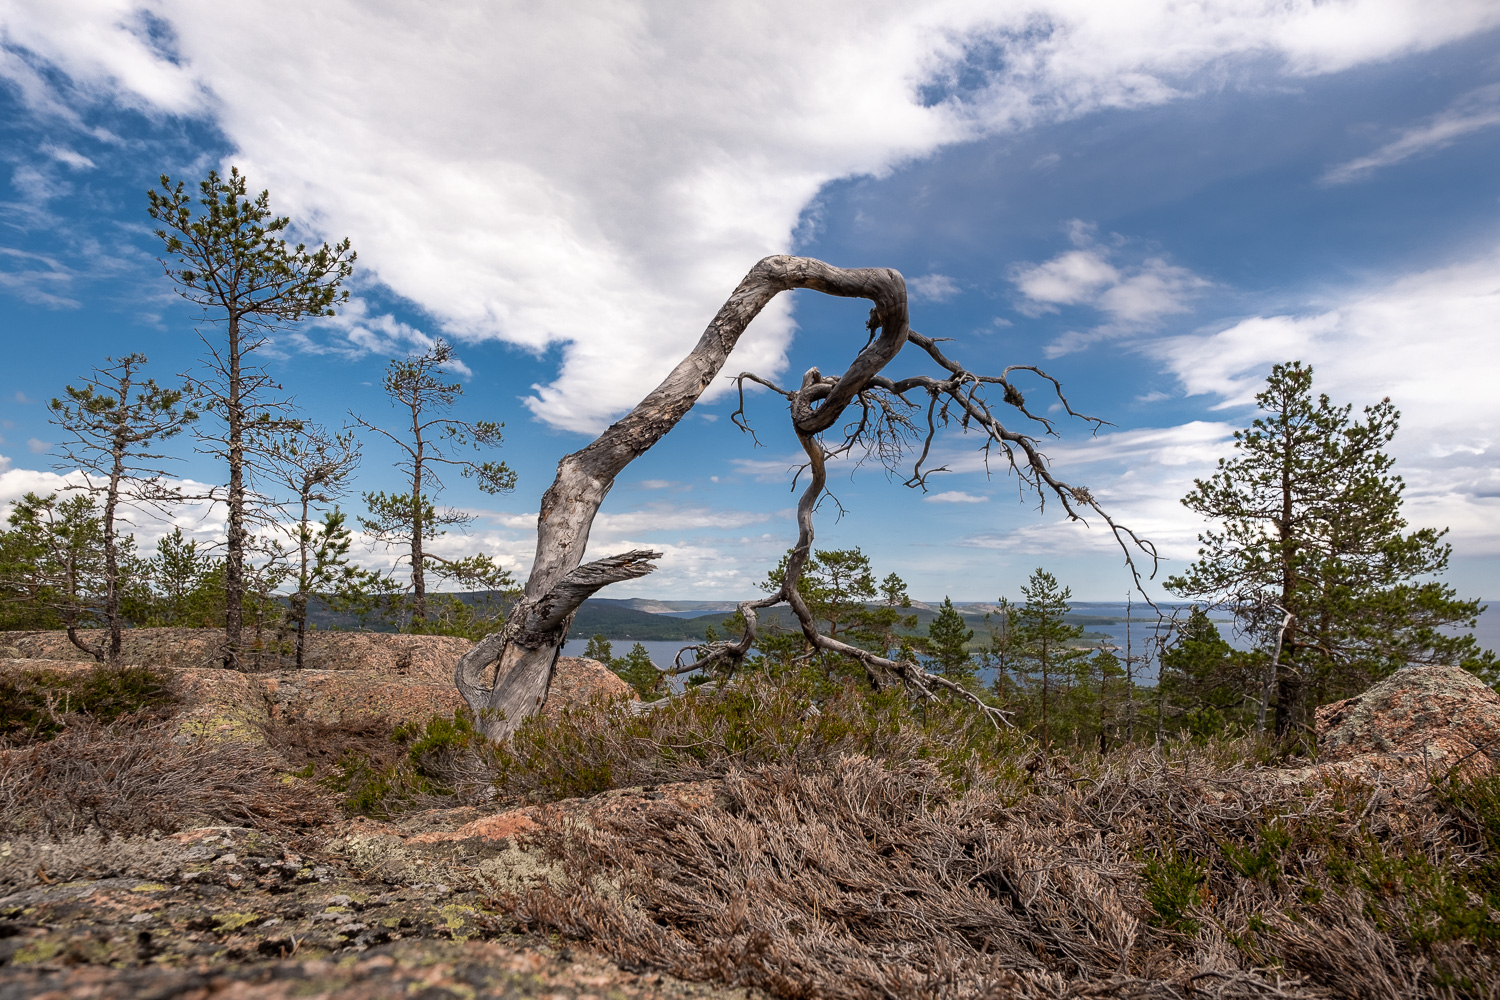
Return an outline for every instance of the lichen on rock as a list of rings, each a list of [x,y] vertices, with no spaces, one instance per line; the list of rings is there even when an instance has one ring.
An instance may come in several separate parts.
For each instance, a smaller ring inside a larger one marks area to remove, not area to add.
[[[1500,695],[1462,668],[1432,664],[1401,669],[1357,696],[1318,708],[1316,722],[1320,763],[1337,764],[1362,763],[1374,766],[1436,770],[1462,767],[1474,774],[1488,773],[1500,766]]]

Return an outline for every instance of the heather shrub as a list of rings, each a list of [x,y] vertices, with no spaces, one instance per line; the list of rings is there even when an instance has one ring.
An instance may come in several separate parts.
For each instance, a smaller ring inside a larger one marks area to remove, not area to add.
[[[302,720],[276,720],[265,728],[268,743],[291,764],[295,776],[336,794],[345,815],[385,819],[413,810],[468,804],[490,798],[490,747],[474,726],[471,714],[462,709],[451,716],[436,715],[422,723],[394,725],[382,715],[368,715],[331,723]]]
[[[99,723],[110,723],[129,716],[143,721],[165,717],[174,711],[179,700],[172,677],[167,672],[140,666],[113,667],[101,665],[85,671],[68,672],[42,669],[0,670],[0,745],[20,746],[53,738],[66,727],[69,715],[83,716]]]
[[[961,786],[1015,772],[1019,756],[1029,745],[1015,732],[998,732],[969,708],[944,702],[918,703],[900,688],[875,693],[856,680],[833,685],[823,678],[747,674],[726,689],[695,688],[643,714],[622,701],[569,707],[554,717],[537,716],[526,721],[506,744],[488,749],[496,789],[503,800],[535,802],[596,794],[609,789],[720,777],[732,771],[784,765],[808,773],[827,770],[848,755],[861,755],[895,766],[914,761],[930,761],[949,779]]]
[[[137,718],[104,724],[76,714],[56,737],[17,749],[0,750],[0,833],[43,833],[50,837],[74,836],[90,830],[105,836],[171,832],[189,827],[218,824],[275,829],[311,826],[332,818],[325,796],[304,784],[284,781],[275,760],[262,749],[232,741],[190,740],[176,735],[170,721],[140,722]]]
[[[588,825],[550,820],[542,839],[569,877],[515,899],[517,914],[532,925],[587,940],[623,962],[761,988],[782,997],[986,996],[1489,997],[1497,996],[1500,914],[1484,894],[1494,871],[1494,782],[1453,779],[1405,788],[1345,778],[1294,781],[1251,764],[1241,742],[1122,751],[1105,758],[988,771],[986,779],[962,787],[940,769],[938,757],[874,760],[851,755],[812,770],[778,763],[730,772],[706,806],[651,800],[636,809],[591,812]]]

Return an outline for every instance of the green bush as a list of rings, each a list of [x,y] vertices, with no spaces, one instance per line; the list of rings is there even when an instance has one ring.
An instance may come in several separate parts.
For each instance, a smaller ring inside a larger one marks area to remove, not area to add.
[[[14,746],[52,739],[65,728],[69,715],[83,715],[98,723],[111,723],[126,717],[157,718],[174,710],[178,700],[172,677],[164,671],[142,666],[111,667],[99,666],[86,671],[68,672],[40,669],[0,671],[0,742]]]
[[[1144,897],[1152,909],[1151,925],[1192,936],[1198,930],[1199,922],[1188,915],[1191,909],[1204,901],[1205,868],[1195,859],[1182,856],[1175,850],[1169,848],[1147,858],[1143,869]]]
[[[338,794],[344,814],[384,819],[412,810],[454,805],[482,798],[492,768],[487,764],[488,745],[465,708],[450,716],[436,715],[423,722],[393,725],[383,716],[363,716],[332,724],[302,720],[272,722],[266,729],[267,740],[294,766],[290,774]]]
[[[826,770],[846,755],[866,756],[893,766],[919,760],[933,761],[958,787],[1015,771],[1016,750],[1025,744],[1014,732],[998,732],[969,708],[941,702],[916,705],[900,688],[875,693],[855,680],[830,685],[826,677],[747,675],[726,689],[695,688],[648,713],[636,715],[623,703],[570,707],[554,718],[537,716],[527,720],[505,744],[490,749],[496,790],[509,801],[544,801],[595,794],[613,788],[702,779],[773,765],[789,765],[804,771]]]

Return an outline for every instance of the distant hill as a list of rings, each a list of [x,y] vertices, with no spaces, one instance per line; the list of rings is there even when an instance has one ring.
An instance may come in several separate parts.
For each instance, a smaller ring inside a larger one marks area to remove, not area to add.
[[[595,598],[585,601],[576,616],[568,638],[586,640],[598,633],[613,641],[667,641],[704,639],[706,626],[719,627],[736,609],[735,601],[670,601],[640,598],[619,599]],[[314,599],[309,608],[311,622],[320,629],[395,631],[387,625],[365,625],[353,616],[335,614],[322,602]],[[1123,623],[1123,616],[1072,613],[1065,620],[1090,630],[1084,639],[1091,643],[1106,637],[1096,630]],[[760,611],[761,628],[794,631],[797,627],[789,609],[783,607]],[[983,636],[984,614],[995,605],[979,603],[955,605],[968,625]],[[916,601],[904,614],[917,616],[916,632],[924,632],[937,613],[931,605]],[[471,604],[485,597],[487,592],[462,592],[454,595]]]

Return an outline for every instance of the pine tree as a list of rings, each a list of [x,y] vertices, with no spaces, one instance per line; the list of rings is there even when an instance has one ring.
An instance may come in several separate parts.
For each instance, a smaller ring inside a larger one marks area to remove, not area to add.
[[[1025,601],[1016,608],[1014,637],[1018,673],[1032,673],[1038,676],[1031,684],[1039,704],[1039,736],[1044,747],[1051,744],[1051,710],[1057,682],[1067,676],[1075,661],[1087,655],[1087,651],[1073,647],[1084,633],[1083,626],[1069,625],[1064,618],[1070,611],[1071,589],[1059,585],[1054,575],[1039,567],[1021,589]]]
[[[1233,609],[1245,629],[1271,648],[1287,620],[1274,680],[1277,735],[1306,730],[1311,707],[1360,691],[1374,680],[1409,662],[1456,662],[1495,680],[1495,654],[1478,648],[1471,635],[1451,635],[1452,629],[1472,629],[1482,608],[1477,600],[1459,600],[1451,587],[1434,579],[1446,570],[1452,547],[1440,542],[1446,531],[1430,528],[1409,532],[1400,511],[1404,484],[1384,450],[1396,433],[1399,415],[1388,398],[1364,409],[1362,419],[1351,419],[1351,405],[1335,406],[1325,394],[1313,398],[1313,370],[1297,362],[1273,366],[1265,389],[1254,398],[1262,414],[1235,436],[1235,456],[1221,460],[1213,477],[1198,480],[1183,504],[1215,524],[1200,535],[1199,559],[1184,574],[1167,580],[1169,590]]]
[[[108,636],[101,643],[84,642],[74,629],[69,633],[75,644],[99,661],[118,665],[125,623],[122,600],[126,582],[122,560],[120,524],[128,523],[133,506],[161,509],[182,499],[182,492],[167,482],[162,465],[166,457],[156,450],[157,443],[173,437],[198,417],[183,390],[165,389],[140,374],[147,361],[144,354],[134,353],[107,360],[81,380],[81,386],[66,385],[64,397],[50,400],[51,422],[70,436],[59,447],[61,469],[76,470],[85,478],[83,488],[102,501],[99,529],[103,560],[103,589],[99,614]]]
[[[1093,658],[1092,670],[1098,681],[1098,748],[1101,753],[1107,752],[1112,737],[1117,743],[1122,735],[1120,722],[1122,702],[1130,697],[1124,683],[1126,672],[1124,665],[1112,648],[1101,648]]]
[[[1249,721],[1247,692],[1251,681],[1248,671],[1253,670],[1252,661],[1231,647],[1202,608],[1195,606],[1190,610],[1188,620],[1177,627],[1173,641],[1161,652],[1159,682],[1166,705],[1172,710],[1171,726],[1199,737],[1207,737],[1246,725]]]
[[[130,617],[139,624],[156,626],[207,627],[224,618],[223,563],[200,550],[197,542],[185,537],[180,527],[175,527],[172,532],[158,539],[155,554],[144,563],[144,576],[150,586]]]
[[[596,634],[589,639],[583,655],[585,658],[594,659],[608,666],[613,663],[612,644],[603,634]]]
[[[883,656],[896,655],[909,657],[913,655],[913,638],[898,631],[915,629],[918,619],[915,614],[902,614],[912,606],[906,583],[898,574],[891,572],[880,582],[877,600],[854,613],[854,624],[847,629],[846,634],[853,644]]]
[[[359,519],[362,528],[380,542],[405,549],[411,576],[410,629],[427,632],[430,611],[427,581],[428,572],[468,585],[497,590],[511,590],[516,586],[508,573],[483,554],[463,560],[449,560],[432,553],[427,546],[449,528],[466,526],[475,516],[450,508],[438,508],[432,498],[444,487],[440,470],[447,468],[475,480],[482,491],[493,494],[506,493],[515,488],[516,474],[503,462],[479,461],[457,456],[456,448],[498,447],[502,442],[502,424],[489,421],[460,421],[448,415],[463,390],[460,383],[448,381],[441,373],[455,361],[451,346],[440,339],[424,353],[390,361],[382,385],[405,426],[398,432],[390,431],[356,415],[358,424],[385,437],[402,452],[398,464],[408,484],[401,492],[366,492],[363,496],[370,515]],[[449,601],[445,613],[462,616],[462,611]]]
[[[946,595],[936,617],[928,626],[927,651],[937,662],[943,675],[959,682],[973,680],[975,672],[974,661],[966,647],[976,634],[971,630]]]
[[[869,603],[876,598],[878,591],[871,560],[856,546],[850,549],[814,550],[808,559],[798,585],[798,591],[814,618],[826,624],[824,632],[828,637],[865,648],[878,643],[889,633],[889,627],[880,625],[881,616],[877,614],[873,629]],[[807,650],[806,639],[799,633],[772,634],[768,629],[757,644],[766,655],[784,661]],[[779,590],[790,554],[787,553],[760,586],[769,593]],[[835,673],[854,668],[854,664],[842,657],[822,654],[816,659],[828,673]],[[895,592],[904,597],[904,582]]]
[[[647,699],[657,694],[664,686],[664,678],[651,659],[649,652],[641,643],[637,642],[625,657],[611,661],[611,667],[615,673],[631,685],[642,699]]]
[[[241,667],[241,637],[255,499],[251,481],[256,435],[283,425],[287,400],[270,396],[281,388],[269,374],[253,364],[253,353],[268,342],[268,329],[310,317],[334,315],[334,306],[348,299],[341,283],[351,275],[355,258],[348,240],[309,252],[305,244],[289,245],[284,237],[291,220],[272,214],[267,190],[251,200],[245,177],[234,167],[227,179],[212,170],[200,184],[197,200],[163,174],[160,191],[148,191],[150,217],[162,226],[154,231],[168,256],[160,262],[182,297],[200,308],[206,320],[224,325],[223,345],[205,341],[209,349],[205,375],[193,380],[208,409],[222,421],[222,433],[200,432],[201,448],[227,463],[228,481],[224,497],[228,522],[224,565],[225,601],[225,666]]]
[[[996,671],[990,688],[1003,705],[1009,703],[1016,696],[1016,685],[1011,673],[1013,669],[1016,649],[1015,631],[1016,625],[1016,607],[1006,597],[1002,596],[995,611],[985,613],[984,624],[989,640],[979,655],[982,665]]]
[[[351,536],[336,502],[348,492],[348,480],[361,460],[360,449],[351,431],[332,433],[316,425],[305,424],[284,433],[266,448],[266,459],[273,478],[294,496],[296,518],[287,528],[294,546],[292,576],[295,586],[288,598],[287,618],[295,633],[295,665],[299,670],[305,666],[309,602],[319,590],[348,589],[359,584],[359,571],[349,560]],[[320,507],[326,508],[321,526],[315,519]]]
[[[100,625],[107,586],[101,517],[91,496],[78,494],[60,501],[56,493],[44,497],[30,491],[14,504],[8,518],[9,529],[0,538],[0,589],[6,601],[10,627],[65,628],[74,644],[85,649],[77,630]]]

